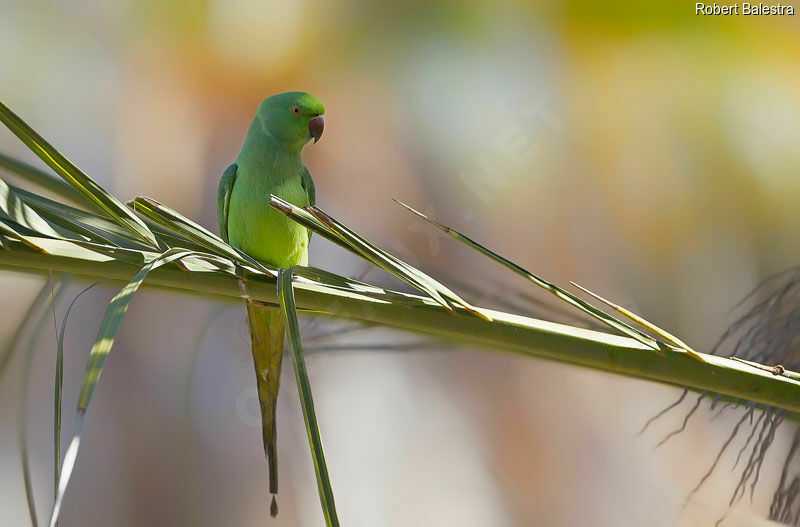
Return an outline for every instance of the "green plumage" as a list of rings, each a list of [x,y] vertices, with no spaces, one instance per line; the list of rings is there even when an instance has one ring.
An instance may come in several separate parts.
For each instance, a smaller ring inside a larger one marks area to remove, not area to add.
[[[276,268],[307,264],[310,232],[269,206],[269,196],[273,194],[297,206],[315,205],[315,189],[312,179],[301,158],[302,148],[313,138],[318,139],[322,132],[322,116],[325,108],[319,100],[308,94],[300,92],[289,92],[267,98],[261,103],[248,131],[243,147],[235,162],[226,169],[220,181],[218,196],[218,215],[220,234],[224,240],[262,262]],[[268,462],[270,491],[273,495],[271,514],[277,515],[275,496],[278,490],[275,416],[285,332],[280,310],[247,303],[247,310],[255,372],[262,415],[262,433],[265,452]]]

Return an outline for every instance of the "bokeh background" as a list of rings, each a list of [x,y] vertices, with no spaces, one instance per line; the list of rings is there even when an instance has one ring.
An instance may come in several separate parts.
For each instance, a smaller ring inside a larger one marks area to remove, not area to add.
[[[218,177],[237,154],[255,109],[264,96],[287,90],[311,91],[327,104],[325,137],[304,152],[321,206],[384,247],[425,267],[446,282],[476,288],[465,296],[493,306],[514,299],[518,312],[559,319],[545,307],[516,298],[519,290],[543,299],[531,286],[430,230],[390,201],[398,197],[461,229],[515,261],[561,284],[574,279],[653,320],[705,351],[732,320],[729,310],[765,276],[800,262],[800,178],[800,17],[698,17],[690,2],[407,1],[397,6],[360,0],[325,2],[174,1],[54,2],[0,0],[0,95],[8,105],[101,184],[123,199],[149,195],[216,230],[215,199]],[[694,397],[636,437],[644,422],[681,393],[677,389],[497,352],[426,345],[414,352],[380,349],[410,339],[388,330],[346,334],[347,342],[376,343],[375,350],[317,353],[308,360],[340,517],[349,526],[633,526],[710,525],[724,514],[736,481],[729,456],[701,490],[686,502],[740,415],[732,409],[712,421],[704,405],[683,433],[656,449],[656,443],[680,424]],[[132,304],[98,389],[64,511],[62,525],[322,525],[317,493],[290,363],[286,362],[279,409],[280,517],[269,521],[266,478],[243,308],[161,290],[142,290]],[[50,323],[39,331],[31,365],[29,443],[40,520],[50,512],[53,331]],[[19,352],[0,388],[0,525],[28,524],[17,439],[23,354]],[[71,316],[66,337],[65,436],[72,431],[72,410],[89,346],[116,285],[106,284],[81,297]],[[788,444],[789,431],[781,431],[766,461],[755,496],[730,512],[724,525],[753,525],[766,515]],[[42,283],[41,278],[0,271],[0,342],[7,342]],[[352,276],[362,276],[363,266],[316,236],[311,245],[311,264]],[[37,163],[13,134],[0,129],[0,151]],[[73,282],[58,303],[58,317],[85,283]],[[304,320],[311,339],[338,328]],[[364,279],[390,284],[375,271]]]

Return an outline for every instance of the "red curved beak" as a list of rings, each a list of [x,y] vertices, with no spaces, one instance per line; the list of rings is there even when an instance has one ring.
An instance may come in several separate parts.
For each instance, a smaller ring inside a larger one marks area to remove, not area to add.
[[[315,144],[323,134],[324,126],[324,121],[322,115],[319,115],[309,120],[309,130],[310,134],[314,139]]]

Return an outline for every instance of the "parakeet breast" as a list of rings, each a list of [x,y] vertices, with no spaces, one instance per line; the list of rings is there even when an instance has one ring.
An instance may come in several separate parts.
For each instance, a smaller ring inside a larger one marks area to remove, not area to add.
[[[306,229],[269,206],[270,193],[298,206],[308,206],[308,197],[302,185],[302,163],[289,159],[273,159],[267,154],[254,159],[237,159],[238,169],[237,178],[231,194],[228,223],[229,242],[259,260],[275,267],[284,267],[307,264],[309,235]]]

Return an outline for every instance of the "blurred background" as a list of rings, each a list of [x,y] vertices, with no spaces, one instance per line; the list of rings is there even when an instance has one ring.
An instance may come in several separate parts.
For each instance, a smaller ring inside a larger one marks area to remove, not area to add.
[[[575,280],[654,321],[699,349],[708,351],[733,318],[728,311],[764,277],[799,263],[800,195],[800,18],[789,16],[696,17],[693,3],[574,0],[536,3],[508,0],[433,3],[410,0],[395,7],[367,1],[317,2],[180,1],[52,2],[0,0],[0,98],[98,182],[126,201],[141,194],[156,198],[215,231],[217,179],[237,155],[256,106],[267,95],[289,90],[308,91],[325,101],[326,134],[303,155],[316,183],[318,203],[365,236],[466,292],[466,298],[507,309],[515,290],[546,299],[530,285],[430,229],[390,201],[400,198],[560,285]],[[412,352],[380,348],[409,340],[408,335],[376,330],[347,335],[347,342],[376,343],[375,350],[320,352],[308,359],[340,519],[349,526],[690,526],[710,525],[724,515],[737,480],[730,451],[704,487],[686,502],[742,413],[731,409],[713,420],[704,404],[682,434],[655,448],[694,404],[694,395],[636,437],[646,420],[680,396],[680,389],[488,350],[423,346]],[[319,525],[323,522],[290,361],[285,361],[279,408],[280,517],[269,520],[266,474],[243,308],[150,288],[137,294],[98,387],[62,518],[63,526],[216,525]],[[29,444],[40,522],[51,510],[53,333],[51,322],[39,330],[31,364]],[[19,350],[0,389],[0,525],[28,525],[17,438],[23,356]],[[66,335],[64,438],[69,436],[83,367],[106,305],[120,284],[103,284],[82,297],[73,310]],[[793,431],[787,426],[776,435],[754,496],[732,509],[723,525],[752,525],[766,516]],[[0,342],[8,341],[43,282],[40,278],[0,270]],[[311,264],[351,276],[362,276],[364,266],[317,236],[311,243]],[[6,129],[0,131],[0,151],[39,164],[23,145]],[[561,320],[544,306],[514,297],[517,312]],[[70,300],[86,285],[79,280],[68,285],[58,304],[59,323]],[[338,327],[303,319],[311,339]],[[364,280],[397,285],[372,271]]]

